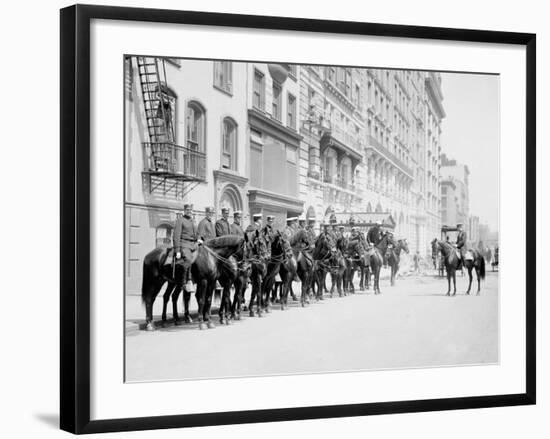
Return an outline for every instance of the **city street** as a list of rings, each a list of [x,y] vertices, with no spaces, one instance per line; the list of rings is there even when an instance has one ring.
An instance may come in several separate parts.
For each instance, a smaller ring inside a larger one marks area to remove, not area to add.
[[[329,298],[302,308],[295,302],[284,312],[273,306],[272,312],[261,318],[244,315],[243,319],[227,326],[218,325],[213,329],[198,331],[196,323],[180,326],[169,325],[154,332],[148,332],[135,329],[126,332],[126,381],[140,381],[303,373],[365,369],[420,367],[498,362],[498,273],[488,272],[480,296],[466,296],[467,275],[457,277],[457,297],[445,297],[447,279],[433,276],[413,276],[400,279],[390,288],[388,280],[381,280],[382,295],[374,296],[370,290],[341,298]],[[156,310],[163,301],[159,296]]]

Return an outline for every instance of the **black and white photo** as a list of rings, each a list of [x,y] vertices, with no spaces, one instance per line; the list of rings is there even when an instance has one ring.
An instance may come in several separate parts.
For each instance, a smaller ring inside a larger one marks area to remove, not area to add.
[[[259,376],[384,369],[495,364],[499,362],[499,75],[350,66],[273,63],[128,55],[124,57],[125,117],[125,375],[127,382]]]

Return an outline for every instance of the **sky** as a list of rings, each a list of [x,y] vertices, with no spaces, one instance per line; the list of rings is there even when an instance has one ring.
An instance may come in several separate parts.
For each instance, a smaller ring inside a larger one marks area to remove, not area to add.
[[[443,104],[446,114],[442,122],[441,146],[444,153],[450,158],[467,165],[470,171],[469,190],[469,205],[470,215],[478,215],[481,223],[488,224],[493,231],[498,230],[499,188],[499,75],[490,75],[455,73],[442,73],[442,90],[444,97]]]

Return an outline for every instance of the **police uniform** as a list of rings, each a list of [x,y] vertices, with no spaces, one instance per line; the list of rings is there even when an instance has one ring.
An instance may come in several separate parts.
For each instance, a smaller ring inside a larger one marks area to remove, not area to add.
[[[266,218],[268,222],[265,225],[261,230],[264,235],[265,236],[270,240],[268,241],[272,241],[272,237],[275,232],[272,225],[269,221],[273,221],[275,216],[269,215]]]
[[[240,219],[241,212],[234,212],[234,220],[232,224],[230,226],[230,231],[232,235],[237,235],[241,237],[244,237],[244,232],[240,224],[235,222],[235,218],[239,217],[239,221]]]
[[[193,217],[189,214],[183,214],[185,215],[178,214],[174,228],[173,237],[173,245],[175,254],[181,253],[184,248],[193,248],[196,244],[198,237],[197,229]],[[191,281],[191,271],[189,266],[188,268],[184,268],[182,275],[182,282],[187,282],[185,287],[187,291],[191,292],[193,288]],[[192,205],[185,204],[184,209],[192,209]],[[175,259],[176,265],[178,263]]]
[[[205,240],[208,240],[216,237],[215,227],[210,217],[206,216],[206,217],[202,219],[199,223],[198,228],[198,236]],[[205,208],[206,213],[210,213],[214,210],[211,208]]]
[[[173,242],[174,248],[176,252],[180,252],[184,248],[188,248],[195,244],[198,237],[197,228],[193,219],[191,215],[184,215],[178,214],[174,229],[173,238]]]
[[[216,221],[215,227],[216,237],[224,236],[227,235],[231,234],[230,225],[226,218],[222,217]],[[225,209],[222,209],[222,214],[227,212],[228,214],[228,209],[223,208]]]
[[[367,242],[371,244],[376,245],[379,243],[381,234],[379,225],[377,224],[376,224],[368,230],[367,237]]]
[[[456,248],[459,250],[461,258],[461,262],[463,262],[466,254],[467,248],[467,237],[466,232],[462,230],[458,232],[457,237],[456,244]]]

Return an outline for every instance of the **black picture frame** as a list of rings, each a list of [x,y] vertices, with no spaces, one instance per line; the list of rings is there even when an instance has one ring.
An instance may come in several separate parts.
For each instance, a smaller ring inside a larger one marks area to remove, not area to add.
[[[60,34],[61,61],[60,66],[61,111],[60,116],[61,213],[60,230],[61,237],[60,344],[60,428],[76,434],[152,429],[312,419],[316,418],[360,416],[378,414],[431,411],[535,404],[536,398],[536,196],[536,34],[336,21],[168,10],[78,5],[61,9]],[[90,219],[90,23],[92,19],[118,20],[299,31],[472,42],[513,44],[526,48],[526,198],[526,230],[530,231],[526,244],[526,358],[525,393],[501,395],[322,406],[232,412],[188,414],[120,419],[90,420]]]

